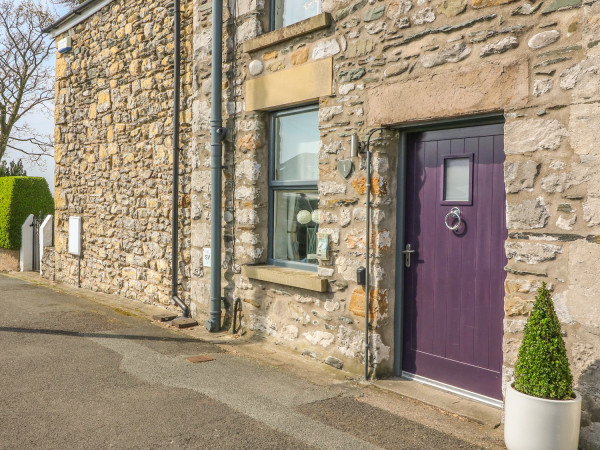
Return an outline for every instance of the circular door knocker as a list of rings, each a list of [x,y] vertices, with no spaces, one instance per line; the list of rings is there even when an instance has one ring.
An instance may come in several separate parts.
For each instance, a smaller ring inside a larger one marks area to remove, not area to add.
[[[457,207],[453,207],[450,211],[445,217],[444,221],[447,228],[452,231],[457,231],[460,226],[462,222],[461,219],[461,212],[459,208]],[[447,220],[451,217],[455,217],[456,221],[454,225],[450,225]]]

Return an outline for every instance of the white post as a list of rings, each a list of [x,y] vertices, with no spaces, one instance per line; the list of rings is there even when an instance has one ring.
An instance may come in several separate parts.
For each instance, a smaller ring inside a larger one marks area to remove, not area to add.
[[[21,237],[22,239],[20,253],[20,271],[31,271],[33,267],[33,235],[32,224],[34,219],[34,215],[30,214],[25,221],[21,228]]]
[[[40,274],[42,274],[42,263],[44,248],[52,245],[53,218],[54,219],[53,215],[48,215],[45,219],[40,227],[39,234],[39,241],[40,249],[39,253],[40,261],[39,268],[40,266]]]

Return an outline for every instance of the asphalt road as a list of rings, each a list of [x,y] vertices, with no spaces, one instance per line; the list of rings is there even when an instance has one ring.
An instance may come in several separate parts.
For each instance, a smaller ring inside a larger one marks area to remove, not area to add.
[[[400,397],[379,392],[348,382],[322,386],[284,370],[227,352],[220,347],[182,333],[156,325],[140,317],[128,315],[125,311],[0,274],[0,449],[129,448],[205,448],[268,449],[297,448],[365,449],[373,448],[428,449],[502,448],[498,436],[472,424]],[[195,364],[188,362],[185,356],[204,355],[214,360]]]

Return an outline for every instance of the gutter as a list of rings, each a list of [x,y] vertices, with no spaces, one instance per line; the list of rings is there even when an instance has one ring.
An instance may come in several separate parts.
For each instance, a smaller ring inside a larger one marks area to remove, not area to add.
[[[111,3],[114,0],[87,0],[82,3],[47,27],[42,30],[43,33],[49,33],[51,37],[55,37],[82,22],[90,17],[104,7]]]
[[[206,329],[211,332],[219,332],[221,327],[221,253],[222,229],[222,143],[227,130],[223,127],[222,114],[222,42],[223,6],[223,0],[212,0],[212,51],[211,74],[212,81],[211,96],[211,182],[212,189],[211,200],[211,266],[210,317],[205,324]]]
[[[180,86],[181,58],[180,44],[181,36],[181,23],[180,0],[174,0],[174,97],[173,120],[173,163],[172,210],[172,259],[171,270],[172,274],[171,291],[171,298],[182,310],[182,317],[189,317],[190,313],[189,308],[178,296],[178,239],[179,213],[178,209],[179,179],[179,158],[180,136],[180,96],[181,90]]]

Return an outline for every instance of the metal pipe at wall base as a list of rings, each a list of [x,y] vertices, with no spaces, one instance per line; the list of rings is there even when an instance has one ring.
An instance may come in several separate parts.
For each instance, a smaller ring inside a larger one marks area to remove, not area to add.
[[[189,317],[189,308],[178,296],[178,262],[179,258],[178,249],[178,239],[179,213],[178,209],[179,175],[180,120],[180,107],[181,53],[180,49],[181,31],[181,21],[180,0],[174,0],[174,97],[173,120],[173,163],[172,204],[172,259],[171,269],[172,273],[171,288],[171,299],[181,308],[183,317]]]
[[[222,38],[223,2],[219,0],[212,0],[212,59],[211,74],[212,78],[211,99],[211,180],[212,189],[211,198],[211,268],[210,317],[205,324],[207,330],[211,332],[220,331],[221,325],[221,244],[222,236],[221,232],[222,220],[222,143],[225,133],[222,121]]]

